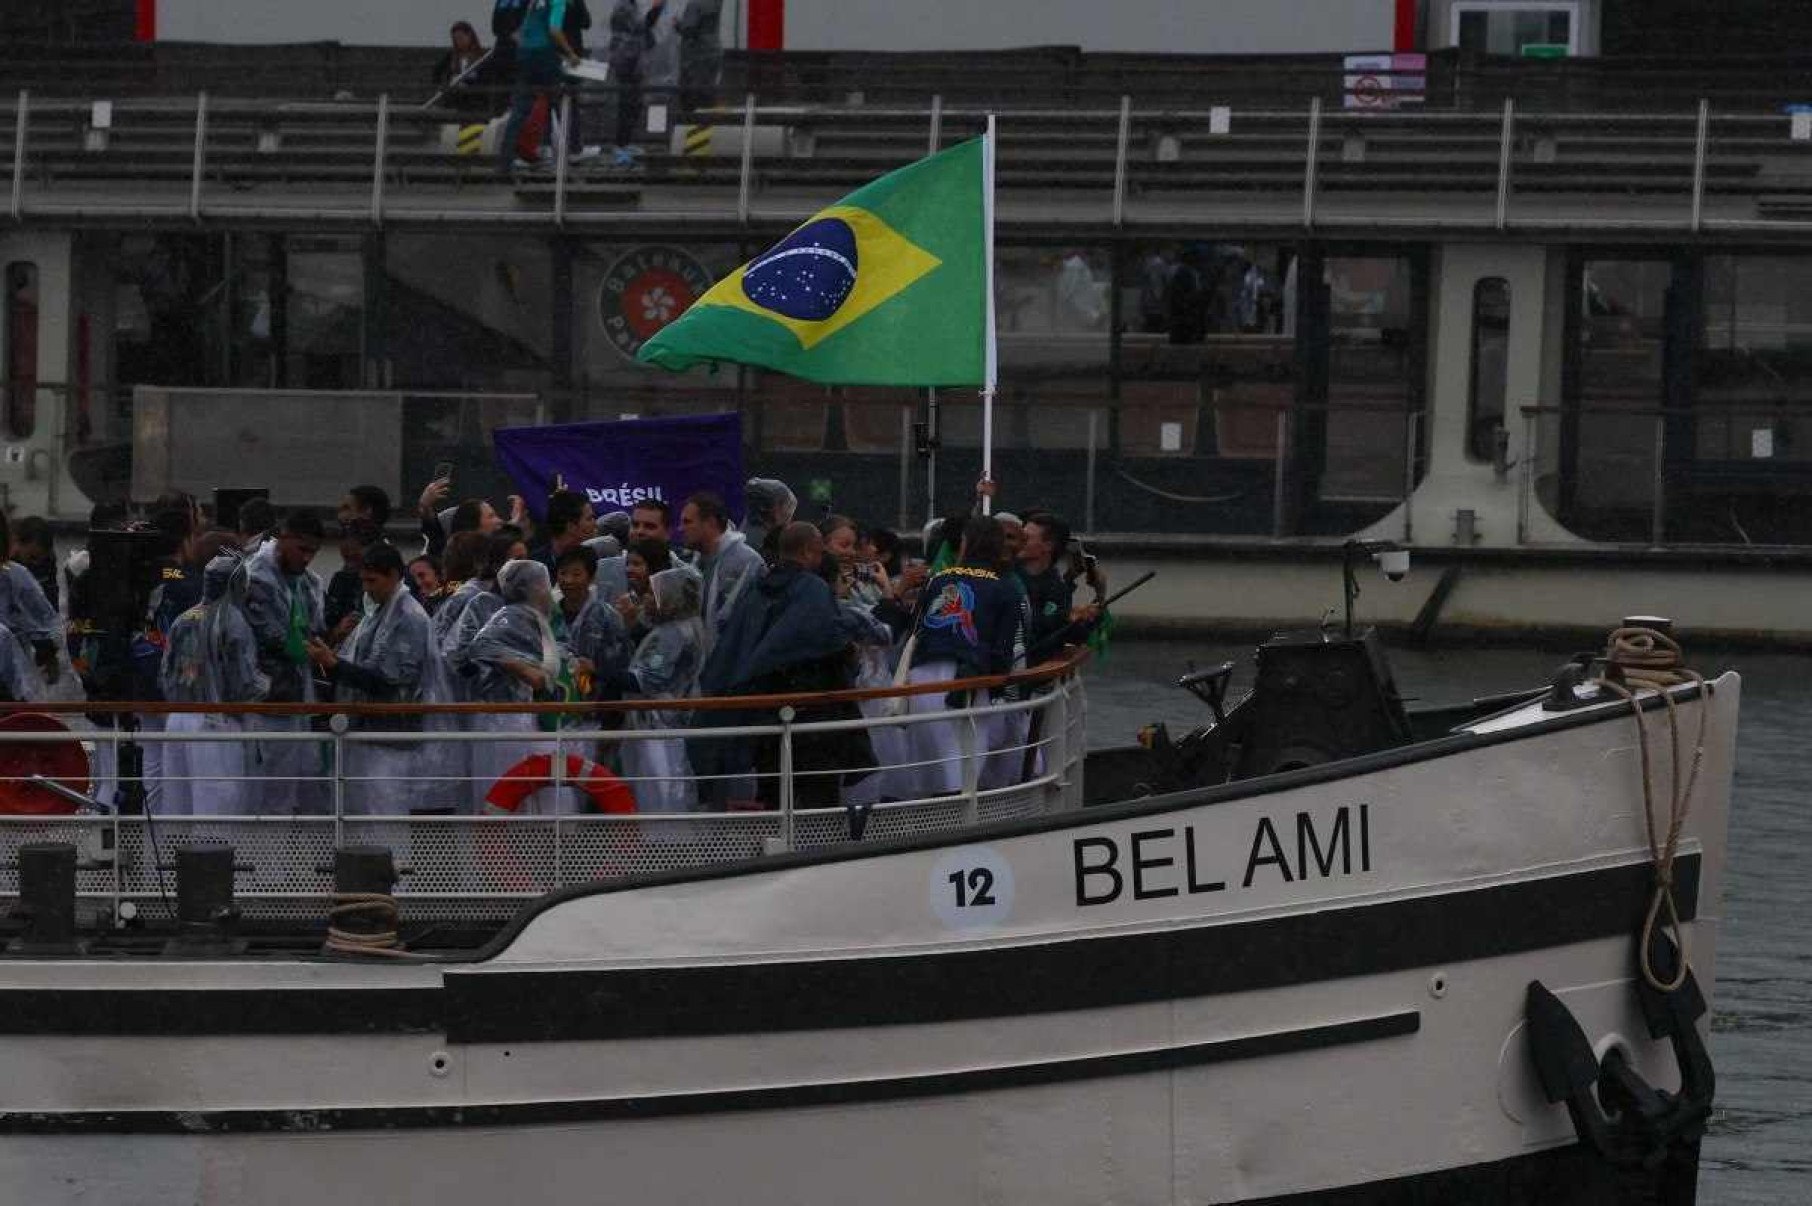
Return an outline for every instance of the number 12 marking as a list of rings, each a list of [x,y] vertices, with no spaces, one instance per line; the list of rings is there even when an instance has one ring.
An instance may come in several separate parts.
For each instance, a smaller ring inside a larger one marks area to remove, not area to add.
[[[994,906],[997,902],[993,893],[994,883],[994,872],[986,867],[976,867],[965,870],[959,869],[951,873],[947,878],[954,890],[956,908]]]

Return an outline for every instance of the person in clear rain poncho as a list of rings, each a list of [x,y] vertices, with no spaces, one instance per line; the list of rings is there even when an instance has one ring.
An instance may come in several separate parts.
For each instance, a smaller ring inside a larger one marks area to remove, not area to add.
[[[466,583],[448,600],[434,620],[434,631],[442,656],[451,659],[456,651],[469,645],[483,627],[505,604],[498,581],[502,568],[511,560],[528,558],[527,546],[520,536],[513,533],[501,532],[489,536],[480,564],[479,576],[475,581]]]
[[[651,576],[646,615],[650,627],[617,684],[628,698],[679,700],[696,694],[697,678],[703,662],[704,625],[699,615],[702,580],[690,567],[660,571]],[[695,807],[698,797],[683,737],[622,741],[620,760],[641,812],[685,812]],[[687,719],[685,710],[662,709],[632,712],[629,727],[640,732],[683,727]]]
[[[337,652],[318,639],[310,643],[310,658],[336,684],[336,702],[403,704],[446,702],[449,694],[442,662],[433,640],[430,617],[404,585],[405,566],[401,556],[392,545],[369,548],[361,572],[361,585],[377,609],[365,615]],[[408,815],[411,811],[431,809],[460,793],[459,785],[438,782],[438,747],[403,739],[394,742],[348,742],[346,749],[347,774],[346,813],[363,815]],[[425,727],[421,716],[355,717],[352,728],[385,732],[418,731]]]
[[[29,693],[27,698],[34,701],[44,697],[48,686],[58,682],[64,673],[58,656],[58,644],[62,634],[62,621],[28,567],[10,558],[12,542],[11,529],[4,515],[0,512],[0,623],[9,635],[11,660],[22,663],[9,670],[8,679]]]
[[[466,681],[469,699],[492,703],[528,703],[552,697],[561,679],[569,673],[570,657],[555,639],[550,620],[553,605],[552,584],[545,565],[522,559],[509,561],[499,572],[497,581],[503,605],[470,641],[453,652],[448,666]],[[553,754],[555,742],[537,736],[536,716],[526,713],[500,713],[475,717],[475,731],[518,735],[515,739],[474,743],[469,758],[480,810],[493,784],[515,772],[520,763],[538,754]],[[547,788],[530,797],[530,802],[542,801],[539,811],[577,811],[575,790]]]
[[[556,577],[559,588],[559,601],[552,618],[555,635],[593,680],[593,698],[615,698],[611,694],[600,695],[599,684],[624,670],[633,651],[624,622],[614,606],[597,597],[594,580],[598,558],[586,547],[567,550],[556,561]]]
[[[780,531],[792,521],[797,509],[797,498],[786,484],[776,479],[750,478],[745,487],[745,520],[742,528],[746,542],[760,552],[770,565],[777,559],[776,544]]]
[[[308,568],[323,542],[323,526],[311,512],[293,512],[287,517],[277,538],[264,544],[246,561],[248,579],[243,610],[257,641],[260,670],[270,679],[269,699],[273,702],[316,702],[317,696],[308,659],[308,641],[323,633],[324,595],[321,579]],[[325,813],[330,803],[321,779],[324,770],[318,743],[299,741],[259,741],[254,752],[254,772],[265,780],[258,785],[260,812],[279,814]],[[310,731],[307,716],[260,716],[250,727],[271,734],[298,734]]]
[[[43,680],[32,660],[24,651],[24,646],[4,625],[0,625],[0,692],[4,692],[5,702],[30,702],[41,698],[44,691]]]
[[[222,551],[207,561],[203,576],[203,602],[182,613],[171,626],[159,674],[163,698],[172,703],[244,703],[264,701],[272,684],[260,667],[255,637],[242,612],[249,578],[243,557],[235,551]],[[247,725],[242,717],[205,713],[176,713],[167,717],[166,733],[213,733],[233,740],[168,743],[164,760],[165,787],[159,811],[165,815],[242,816],[257,811],[249,805],[250,750],[242,737]]]

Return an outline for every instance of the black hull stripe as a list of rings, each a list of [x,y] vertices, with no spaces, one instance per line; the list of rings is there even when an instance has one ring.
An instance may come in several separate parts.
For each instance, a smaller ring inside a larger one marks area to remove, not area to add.
[[[546,972],[447,971],[447,1038],[456,1044],[714,1035],[942,1022],[1101,1008],[1262,990],[1507,955],[1626,934],[1638,932],[1652,882],[1649,864],[1631,865],[1456,892],[1185,929],[920,955],[695,967]],[[1696,915],[1699,859],[1691,855],[1676,862],[1677,896],[1683,921]]]
[[[560,972],[444,970],[444,989],[0,989],[0,1035],[153,1035],[183,1037],[341,1033],[444,1033],[454,1044],[698,1036],[952,1021],[1100,1008],[1292,986],[1507,955],[1628,934],[1639,928],[1653,876],[1647,864],[1630,865],[1375,904],[1328,908],[1283,917],[1172,930],[942,953],[769,964]],[[1696,917],[1700,859],[1686,854],[1676,863],[1676,894],[1684,921]]]
[[[630,1120],[715,1113],[851,1105],[1029,1087],[1151,1073],[1297,1053],[1407,1036],[1420,1031],[1420,1013],[1407,1011],[1344,1022],[1123,1054],[1055,1060],[959,1072],[780,1087],[619,1098],[461,1106],[171,1111],[0,1112],[0,1134],[174,1134],[311,1132],[534,1125]]]

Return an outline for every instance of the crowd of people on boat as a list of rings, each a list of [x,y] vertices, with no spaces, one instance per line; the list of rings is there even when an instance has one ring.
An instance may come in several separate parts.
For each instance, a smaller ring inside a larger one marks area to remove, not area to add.
[[[554,489],[537,521],[518,497],[504,514],[481,498],[454,502],[444,477],[421,495],[419,542],[394,540],[389,496],[371,485],[350,489],[337,510],[340,569],[324,582],[311,567],[329,532],[316,512],[277,514],[263,498],[246,501],[228,531],[187,494],[164,495],[137,521],[123,505],[96,507],[88,543],[59,568],[42,520],[0,525],[0,691],[12,702],[77,699],[202,705],[305,704],[317,709],[100,713],[96,725],[220,738],[142,742],[143,774],[120,774],[114,742],[96,741],[95,793],[138,792],[126,805],[165,815],[304,815],[341,809],[350,814],[569,812],[610,806],[596,785],[607,782],[638,811],[667,813],[778,807],[788,789],[797,807],[865,804],[1007,787],[1041,771],[1027,710],[987,714],[970,736],[968,721],[929,715],[1037,690],[1032,685],[839,701],[828,693],[1008,675],[1086,639],[1101,620],[1106,581],[1058,515],[960,512],[926,527],[919,557],[895,534],[834,513],[808,523],[784,482],[750,479],[741,525],[717,493],[696,492],[677,511],[657,497],[600,516],[583,492]],[[107,541],[121,531],[145,534],[156,550],[144,594],[124,624],[99,599],[122,572]],[[372,738],[347,741],[338,777],[326,763],[332,747],[320,738],[330,704]],[[776,696],[792,696],[793,723],[855,722],[791,734],[783,760]],[[496,710],[496,706],[642,700],[628,709]],[[423,713],[409,708],[446,702],[493,706]],[[1080,582],[1093,587],[1095,602],[1076,602]]]

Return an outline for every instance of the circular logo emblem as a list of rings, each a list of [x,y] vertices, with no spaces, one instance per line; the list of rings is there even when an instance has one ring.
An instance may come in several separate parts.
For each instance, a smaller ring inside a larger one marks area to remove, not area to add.
[[[858,264],[857,238],[851,227],[839,218],[826,218],[801,227],[749,266],[741,284],[746,298],[764,309],[799,321],[822,321],[832,317],[855,288]]]
[[[709,272],[687,252],[668,246],[634,248],[613,262],[600,287],[598,305],[600,322],[607,337],[624,356],[632,359],[644,342],[690,307],[714,282]]]

